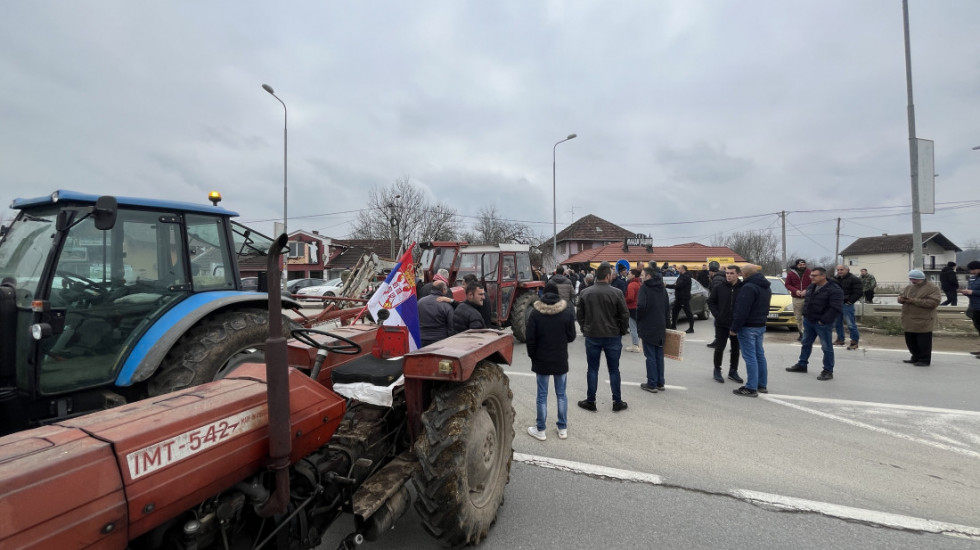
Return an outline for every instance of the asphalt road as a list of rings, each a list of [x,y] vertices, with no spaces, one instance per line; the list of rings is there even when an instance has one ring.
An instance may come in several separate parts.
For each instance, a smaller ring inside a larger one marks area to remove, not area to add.
[[[627,411],[612,413],[607,376],[600,376],[597,413],[584,412],[573,404],[585,395],[584,341],[580,336],[571,346],[569,440],[558,440],[554,430],[554,395],[549,402],[549,439],[542,443],[525,434],[535,417],[535,385],[523,344],[515,345],[514,364],[507,367],[515,397],[515,460],[504,506],[484,548],[558,548],[663,546],[670,548],[818,547],[823,548],[979,548],[980,540],[980,361],[965,352],[936,352],[931,368],[903,365],[907,352],[891,349],[836,350],[835,380],[818,382],[820,351],[815,349],[809,374],[789,374],[782,369],[796,362],[800,347],[784,338],[766,336],[770,394],[755,398],[733,396],[734,382],[718,383],[711,378],[711,349],[706,348],[712,320],[696,322],[696,334],[688,335],[683,361],[666,361],[667,391],[650,395],[638,387],[645,378],[642,354],[624,353],[621,366]],[[437,547],[419,526],[413,510],[398,522],[395,532],[365,548]],[[351,526],[336,524],[320,548],[334,548]]]

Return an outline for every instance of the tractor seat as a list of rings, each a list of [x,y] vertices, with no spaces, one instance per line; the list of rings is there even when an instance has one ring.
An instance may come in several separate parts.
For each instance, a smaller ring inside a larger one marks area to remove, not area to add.
[[[396,381],[403,374],[403,358],[387,359],[378,358],[370,354],[366,354],[345,364],[335,368],[331,372],[331,379],[334,384],[368,383],[377,386],[387,387]]]

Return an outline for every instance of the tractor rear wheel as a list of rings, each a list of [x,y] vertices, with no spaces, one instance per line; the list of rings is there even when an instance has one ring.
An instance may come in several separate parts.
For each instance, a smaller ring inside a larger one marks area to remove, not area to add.
[[[432,405],[422,415],[422,431],[415,443],[414,450],[420,464],[414,478],[418,496],[415,506],[422,520],[424,529],[444,545],[453,547],[478,543],[486,537],[503,501],[504,487],[508,483],[513,451],[512,446],[514,435],[513,423],[515,414],[507,376],[499,366],[486,360],[477,365],[470,380],[461,384],[447,384],[434,392]]]
[[[264,346],[269,333],[268,312],[258,308],[218,313],[205,319],[196,325],[180,338],[167,354],[157,371],[148,383],[148,395],[155,396],[220,379],[245,362],[264,362]],[[286,337],[290,334],[291,322],[283,316],[283,330]]]
[[[533,290],[524,293],[516,298],[510,314],[510,322],[513,333],[517,340],[522,343],[526,341],[526,328],[531,306],[539,299]]]

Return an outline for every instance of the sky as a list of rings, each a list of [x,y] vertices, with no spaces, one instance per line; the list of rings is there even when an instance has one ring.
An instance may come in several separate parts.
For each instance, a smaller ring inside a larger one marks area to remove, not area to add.
[[[370,191],[406,177],[432,197],[455,208],[467,226],[483,206],[492,205],[507,219],[525,222],[544,237],[552,236],[553,180],[559,230],[588,213],[654,238],[655,246],[712,241],[733,231],[781,231],[779,212],[786,211],[788,255],[827,258],[859,237],[912,232],[908,109],[901,0],[790,2],[783,0],[503,1],[174,1],[4,1],[0,36],[0,204],[60,189],[206,203],[207,192],[217,189],[240,220],[268,234],[283,212],[283,106],[260,87],[269,83],[288,108],[288,226],[343,239]],[[980,150],[980,55],[980,3],[975,0],[909,0],[916,136],[935,141],[936,215],[922,215],[922,231],[940,231],[962,248],[980,243]],[[577,138],[554,146],[572,132]],[[0,218],[15,214],[0,207]]]

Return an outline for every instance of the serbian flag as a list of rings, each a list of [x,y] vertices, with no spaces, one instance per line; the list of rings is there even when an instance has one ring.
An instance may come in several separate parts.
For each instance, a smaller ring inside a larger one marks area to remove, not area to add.
[[[406,326],[410,335],[409,343],[410,351],[414,351],[420,347],[420,327],[412,255],[413,243],[407,250],[386,279],[369,300],[366,307],[374,318],[377,319],[377,312],[382,309],[389,309],[390,316],[385,324]]]

